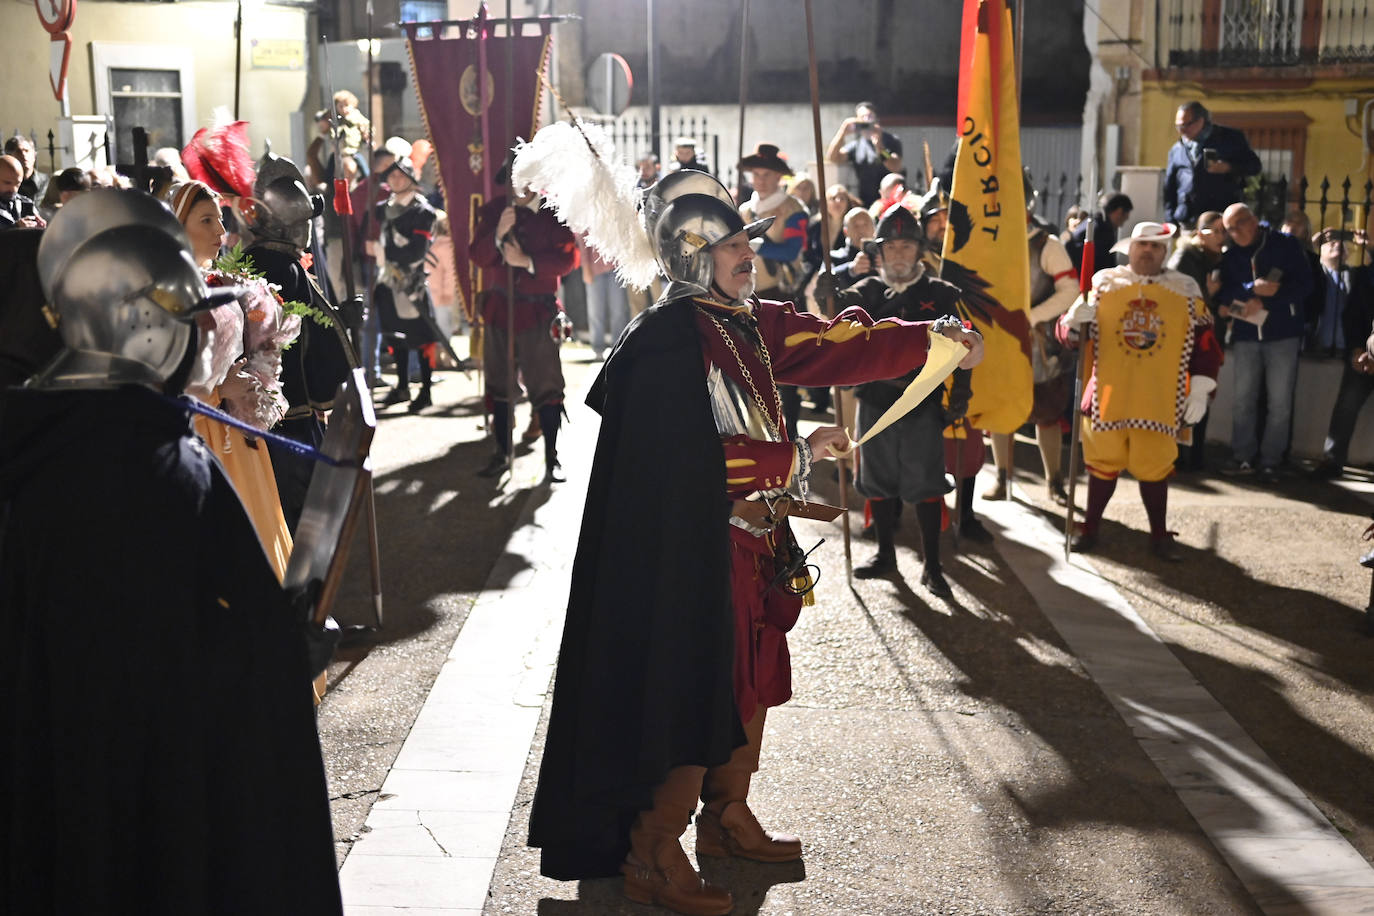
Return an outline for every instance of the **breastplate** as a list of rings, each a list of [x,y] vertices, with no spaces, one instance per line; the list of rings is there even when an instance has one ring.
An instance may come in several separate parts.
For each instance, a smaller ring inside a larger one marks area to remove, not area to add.
[[[752,396],[734,379],[724,374],[718,366],[712,365],[708,374],[707,383],[713,416],[718,432],[724,437],[742,435],[764,441],[781,441],[779,436],[770,431],[769,424]]]

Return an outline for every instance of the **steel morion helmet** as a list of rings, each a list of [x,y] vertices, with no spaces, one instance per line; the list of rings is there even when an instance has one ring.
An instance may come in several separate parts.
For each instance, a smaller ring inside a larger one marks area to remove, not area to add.
[[[932,182],[929,190],[920,198],[919,207],[919,215],[923,223],[931,215],[949,209],[949,196],[938,176]]]
[[[323,212],[323,197],[308,194],[301,172],[292,161],[269,152],[259,161],[254,189],[254,200],[249,221],[250,228],[259,241],[278,243],[303,252],[310,244],[310,227],[312,220]]]
[[[685,169],[669,174],[645,191],[641,211],[641,220],[651,241],[655,239],[657,222],[668,205],[679,197],[688,194],[703,194],[715,197],[734,209],[734,202],[728,190],[709,173],[693,169]]]
[[[761,236],[773,222],[773,216],[746,225],[734,206],[726,203],[711,195],[699,194],[686,194],[677,198],[665,208],[656,223],[655,234],[651,239],[659,264],[671,282],[663,298],[672,298],[685,294],[709,294],[714,280],[714,263],[711,251],[713,246],[743,232],[751,239]]]
[[[36,257],[43,291],[58,317],[58,329],[65,346],[56,358],[28,383],[37,388],[111,388],[126,384],[144,384],[160,390],[179,368],[198,338],[192,319],[195,313],[233,298],[237,290],[221,290],[212,296],[191,257],[185,229],[164,205],[140,191],[108,189],[83,193],[64,205],[46,230]]]
[[[924,246],[926,241],[922,223],[915,214],[900,203],[893,203],[881,216],[876,227],[876,241],[880,244],[895,240],[906,240],[914,242],[920,246]]]

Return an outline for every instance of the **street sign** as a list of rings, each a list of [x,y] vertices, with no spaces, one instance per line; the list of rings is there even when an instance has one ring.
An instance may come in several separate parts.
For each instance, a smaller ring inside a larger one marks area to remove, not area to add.
[[[66,91],[66,84],[72,43],[70,35],[66,32],[51,35],[50,50],[50,84],[56,100],[60,102],[64,99]]]
[[[586,97],[589,105],[600,114],[618,116],[628,107],[633,87],[633,78],[627,62],[618,54],[607,52],[597,57],[588,68],[586,79]]]
[[[76,0],[34,0],[37,13],[43,28],[54,36],[64,33],[71,28],[74,17],[76,6]]]

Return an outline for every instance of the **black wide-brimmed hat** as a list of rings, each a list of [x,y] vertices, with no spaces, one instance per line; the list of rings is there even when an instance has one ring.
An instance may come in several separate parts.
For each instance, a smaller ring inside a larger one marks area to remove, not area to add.
[[[737,167],[741,170],[767,169],[789,176],[793,174],[793,170],[782,156],[778,147],[772,144],[760,143],[754,152],[742,159]]]

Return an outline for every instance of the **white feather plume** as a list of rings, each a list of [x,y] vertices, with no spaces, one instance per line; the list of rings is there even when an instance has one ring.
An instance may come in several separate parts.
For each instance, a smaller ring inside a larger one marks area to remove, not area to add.
[[[558,121],[541,128],[530,141],[517,145],[513,165],[514,186],[530,188],[543,196],[561,221],[577,234],[585,233],[587,242],[607,261],[614,265],[621,282],[638,289],[647,288],[659,273],[654,251],[640,222],[638,208],[637,170],[620,160],[609,137],[597,125],[580,121],[575,125],[567,121]]]

